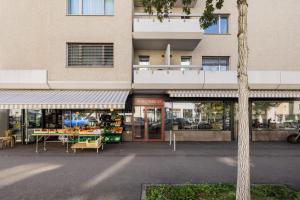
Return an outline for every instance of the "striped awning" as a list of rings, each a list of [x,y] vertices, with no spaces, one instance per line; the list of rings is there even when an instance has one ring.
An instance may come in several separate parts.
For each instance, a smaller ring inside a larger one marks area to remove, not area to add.
[[[128,90],[124,91],[106,90],[44,90],[0,90],[0,109],[124,109],[126,100],[128,96],[129,92]]]
[[[236,90],[171,90],[167,92],[170,96],[171,97],[179,97],[177,98],[184,97],[190,97],[190,98],[194,97],[205,98],[205,97],[210,98],[238,98],[238,91]],[[292,90],[251,90],[249,96],[251,98],[300,98],[300,91]]]

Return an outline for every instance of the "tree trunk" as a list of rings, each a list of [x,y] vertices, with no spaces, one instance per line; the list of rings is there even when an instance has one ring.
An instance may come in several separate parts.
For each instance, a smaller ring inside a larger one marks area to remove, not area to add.
[[[238,25],[238,53],[239,57],[238,62],[238,90],[239,94],[238,113],[239,122],[238,147],[238,158],[237,181],[236,200],[250,200],[250,152],[249,129],[249,101],[248,74],[247,76],[248,54],[247,31],[247,23],[248,5],[247,0],[237,0],[238,12],[239,12]]]

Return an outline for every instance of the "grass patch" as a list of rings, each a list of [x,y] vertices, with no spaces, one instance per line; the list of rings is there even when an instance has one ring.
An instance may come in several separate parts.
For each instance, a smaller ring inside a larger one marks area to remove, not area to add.
[[[186,184],[184,185],[167,185],[151,186],[147,187],[146,192],[146,200],[235,200],[235,186],[232,184]],[[300,200],[300,193],[296,192],[292,190],[286,186],[272,185],[255,185],[251,187],[251,199],[254,200]]]

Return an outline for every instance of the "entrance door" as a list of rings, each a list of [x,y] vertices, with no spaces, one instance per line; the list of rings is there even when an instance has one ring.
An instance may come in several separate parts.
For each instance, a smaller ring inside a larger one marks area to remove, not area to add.
[[[135,109],[133,119],[133,130],[134,140],[137,141],[162,141],[163,139],[164,122],[163,121],[163,107],[159,107],[135,106],[134,109]]]

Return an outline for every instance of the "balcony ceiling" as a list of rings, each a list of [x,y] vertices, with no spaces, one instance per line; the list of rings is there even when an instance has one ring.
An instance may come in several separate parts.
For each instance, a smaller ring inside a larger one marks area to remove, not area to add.
[[[167,45],[170,44],[172,48],[172,50],[185,50],[190,51],[195,49],[201,41],[203,34],[195,33],[176,33],[172,32],[162,33],[137,32],[134,32],[133,35],[133,43],[134,49],[139,50],[165,50]]]
[[[141,0],[134,0],[134,5],[137,7],[142,7],[142,5],[140,1]],[[175,7],[182,7],[183,6],[182,1],[183,0],[177,0],[176,4],[175,2]],[[195,6],[197,2],[197,0],[193,1],[189,7],[191,8],[195,7]]]

